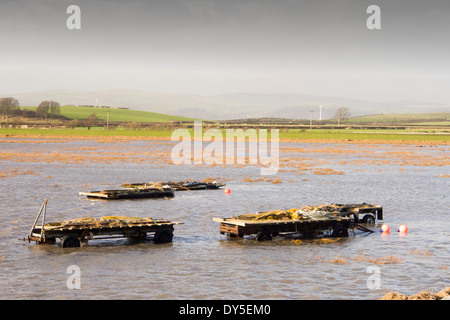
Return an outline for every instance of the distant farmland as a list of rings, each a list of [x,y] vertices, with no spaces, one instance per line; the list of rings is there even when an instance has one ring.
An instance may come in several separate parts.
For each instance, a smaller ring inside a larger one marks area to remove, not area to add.
[[[450,123],[450,112],[442,112],[440,113],[428,113],[406,114],[384,114],[354,117],[349,119],[345,121],[352,124],[361,123],[369,124],[367,123],[398,123],[437,124],[446,124]]]
[[[95,113],[98,119],[101,120],[106,121],[109,113],[109,121],[114,122],[159,122],[182,121],[193,121],[194,119],[183,117],[151,112],[123,109],[110,108],[92,107],[61,106],[61,116],[62,116],[68,119],[86,120],[92,113]],[[21,108],[35,111],[37,107],[35,106],[27,106]]]

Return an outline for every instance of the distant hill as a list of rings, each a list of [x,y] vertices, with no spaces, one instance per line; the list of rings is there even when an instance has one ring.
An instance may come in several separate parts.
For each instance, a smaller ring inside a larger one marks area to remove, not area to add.
[[[447,112],[450,108],[450,104],[442,104],[430,102],[400,101],[384,102],[380,103],[339,97],[319,96],[303,94],[269,94],[235,93],[205,96],[207,95],[200,95],[159,93],[137,90],[114,89],[114,90],[83,91],[79,90],[54,90],[8,94],[0,94],[0,97],[12,96],[19,100],[21,105],[37,105],[44,100],[56,100],[62,105],[87,105],[121,107],[127,107],[131,109],[192,118],[215,120],[270,117],[278,118],[309,119],[310,115],[310,110],[314,111],[312,115],[315,120],[320,118],[319,106],[323,106],[321,114],[323,120],[333,117],[337,107],[345,106],[349,107],[352,116],[361,116],[375,114]]]

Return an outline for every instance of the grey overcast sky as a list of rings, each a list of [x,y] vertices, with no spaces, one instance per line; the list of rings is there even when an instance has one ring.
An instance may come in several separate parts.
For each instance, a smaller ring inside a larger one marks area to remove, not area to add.
[[[307,0],[132,0],[128,1],[106,0],[0,0],[0,93],[8,93],[55,89],[95,90],[121,88],[173,93],[214,94],[237,92],[268,93],[298,93],[347,97],[375,101],[412,100],[450,103],[450,0]],[[367,7],[373,4],[381,7],[381,30],[370,30],[366,27]],[[69,30],[65,24],[70,15],[65,12],[72,3],[81,8],[81,30]]]

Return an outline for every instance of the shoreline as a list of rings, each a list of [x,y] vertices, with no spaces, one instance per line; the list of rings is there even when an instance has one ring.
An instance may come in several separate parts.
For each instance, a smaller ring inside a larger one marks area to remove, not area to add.
[[[426,292],[424,291],[418,293],[410,296],[397,292],[390,292],[386,293],[383,297],[380,298],[380,300],[450,300],[450,287],[448,287],[444,289],[437,293]]]

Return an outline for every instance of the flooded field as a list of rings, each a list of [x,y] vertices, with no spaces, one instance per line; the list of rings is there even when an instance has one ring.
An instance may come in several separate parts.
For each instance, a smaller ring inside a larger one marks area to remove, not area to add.
[[[116,139],[31,139],[7,137],[0,139],[0,267],[2,271],[0,298],[7,299],[378,299],[391,290],[413,295],[420,291],[438,292],[449,285],[450,242],[449,193],[450,188],[449,145],[418,144],[308,143],[280,143],[280,165],[278,173],[272,176],[261,176],[257,165],[173,165],[169,156],[175,142]],[[392,228],[389,235],[381,235],[379,225],[374,227],[375,233],[350,232],[349,238],[305,240],[277,237],[270,241],[258,242],[253,239],[231,239],[219,234],[219,225],[212,218],[261,211],[295,208],[309,204],[369,202],[384,206],[384,221]],[[124,216],[163,218],[184,223],[175,227],[173,242],[168,244],[155,244],[151,241],[137,243],[126,239],[91,241],[86,248],[61,248],[56,245],[38,245],[24,241],[42,203],[48,197],[47,222],[83,217]],[[221,190],[176,192],[175,198],[110,201],[90,200],[77,194],[81,191],[113,189],[126,182],[199,180],[213,178],[225,182],[232,193],[226,194]],[[70,290],[67,286],[67,268],[74,264],[80,268],[81,288]],[[410,230],[406,235],[398,234],[397,229],[403,222]],[[370,285],[375,274],[380,277],[379,287]]]

